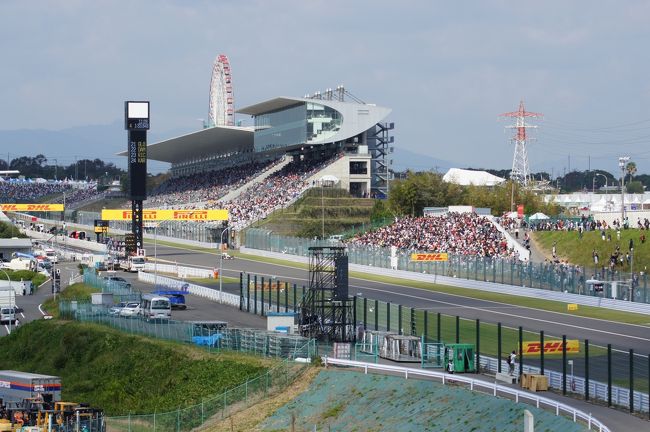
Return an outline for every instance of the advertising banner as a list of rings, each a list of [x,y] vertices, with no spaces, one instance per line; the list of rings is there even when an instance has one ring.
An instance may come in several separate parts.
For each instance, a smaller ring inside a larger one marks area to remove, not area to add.
[[[151,209],[147,210],[143,210],[143,221],[205,221],[228,220],[228,211],[224,209],[222,210],[184,210],[180,209],[172,210],[166,210]],[[125,220],[129,221],[133,218],[131,210],[122,209],[118,210],[110,209],[104,209],[101,214],[102,220]]]
[[[539,341],[532,341],[528,342],[523,342],[522,349],[524,355],[538,355],[541,350],[541,345]],[[544,354],[562,354],[562,340],[557,341],[549,341],[544,343]],[[566,340],[566,353],[579,353],[579,340]]]
[[[64,204],[0,204],[0,210],[4,212],[11,211],[64,211]]]
[[[445,252],[441,252],[437,253],[415,253],[411,254],[410,260],[413,262],[420,262],[443,261],[448,261],[448,254]]]

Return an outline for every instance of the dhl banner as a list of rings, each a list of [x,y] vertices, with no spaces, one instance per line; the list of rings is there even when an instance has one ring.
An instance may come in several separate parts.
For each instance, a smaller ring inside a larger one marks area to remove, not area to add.
[[[182,221],[203,221],[228,220],[228,210],[151,210],[143,210],[143,221],[163,221],[167,220]],[[123,210],[103,209],[101,215],[101,220],[132,220],[132,214],[131,210]]]
[[[534,342],[523,342],[522,347],[522,353],[525,355],[538,355],[541,350],[541,345],[539,341]],[[544,343],[544,354],[562,354],[562,340],[559,341],[549,341]],[[579,340],[566,340],[566,353],[579,353]]]
[[[9,211],[59,211],[59,212],[64,210],[64,204],[0,204],[0,210],[4,212]]]
[[[442,261],[448,261],[448,255],[445,251],[444,253],[415,253],[411,254],[410,260],[413,262],[419,262]]]

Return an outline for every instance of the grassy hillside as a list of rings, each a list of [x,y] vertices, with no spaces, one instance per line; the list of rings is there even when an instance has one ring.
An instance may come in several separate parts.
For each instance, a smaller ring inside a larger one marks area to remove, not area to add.
[[[305,237],[321,237],[323,220],[325,221],[325,235],[339,234],[352,228],[370,224],[374,202],[374,199],[353,198],[345,190],[335,189],[327,189],[323,190],[316,188],[308,191],[294,204],[286,209],[281,209],[271,214],[264,220],[253,226],[266,229],[282,235]],[[322,197],[320,192],[324,192]]]
[[[610,256],[615,250],[618,244],[623,255],[628,252],[630,238],[634,243],[634,271],[647,271],[647,267],[650,266],[650,239],[643,243],[639,240],[642,233],[650,237],[650,233],[636,229],[621,230],[621,240],[617,239],[616,230],[610,230],[605,234],[611,236],[611,241],[602,240],[600,231],[585,232],[581,239],[576,231],[541,231],[533,233],[533,240],[549,259],[552,255],[552,247],[555,242],[558,258],[567,260],[571,263],[589,267],[593,267],[592,252],[595,248],[599,255],[599,265],[608,266]],[[626,262],[622,267],[616,267],[624,271],[631,271]]]
[[[103,326],[84,323],[53,320],[33,322],[20,327],[10,335],[0,339],[0,368],[56,375],[62,378],[64,400],[87,403],[104,408],[109,415],[132,413],[150,413],[171,410],[200,402],[203,397],[214,395],[262,373],[273,365],[274,361],[238,354],[220,354],[208,353],[198,347],[128,335]]]

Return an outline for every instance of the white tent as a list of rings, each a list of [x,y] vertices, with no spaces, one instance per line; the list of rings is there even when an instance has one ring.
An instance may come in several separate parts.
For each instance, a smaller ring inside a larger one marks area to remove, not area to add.
[[[443,177],[443,181],[465,186],[469,185],[482,186],[494,186],[503,183],[505,179],[493,175],[485,171],[478,171],[466,170],[455,168],[451,168]]]
[[[539,212],[534,214],[529,217],[529,220],[544,220],[549,219],[549,217],[543,213]]]

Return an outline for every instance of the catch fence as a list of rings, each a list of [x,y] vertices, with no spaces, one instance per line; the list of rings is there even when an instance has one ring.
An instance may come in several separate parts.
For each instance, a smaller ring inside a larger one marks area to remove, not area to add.
[[[632,350],[617,349],[610,344],[605,347],[596,346],[588,340],[575,340],[573,349],[571,340],[562,335],[552,337],[539,330],[507,327],[502,324],[464,318],[354,295],[351,300],[353,304],[353,321],[348,328],[360,342],[364,331],[377,332],[381,335],[390,334],[423,337],[424,343],[465,344],[475,344],[475,362],[485,373],[507,372],[506,356],[512,351],[525,352],[524,348],[530,346],[547,346],[546,354],[539,351],[518,356],[520,373],[539,373],[548,377],[550,386],[564,393],[580,395],[587,400],[596,399],[614,405],[626,407],[631,411],[650,412],[650,356],[647,352],[636,353]],[[300,304],[308,288],[272,278],[242,273],[240,288],[240,310],[263,316],[270,312],[300,312]]]
[[[347,245],[349,263],[373,267],[407,271],[416,273],[451,277],[462,279],[521,286],[546,290],[644,303],[650,303],[650,293],[647,273],[643,272],[633,274],[614,270],[562,264],[525,262],[512,258],[497,258],[448,254],[448,261],[434,262],[414,262],[410,260],[411,253],[425,253],[429,251],[396,251],[392,255],[389,247]],[[245,233],[244,245],[249,248],[298,256],[309,257],[309,247],[344,245],[336,242],[282,236],[263,229],[247,229]],[[598,280],[604,283],[601,291],[587,280]]]

